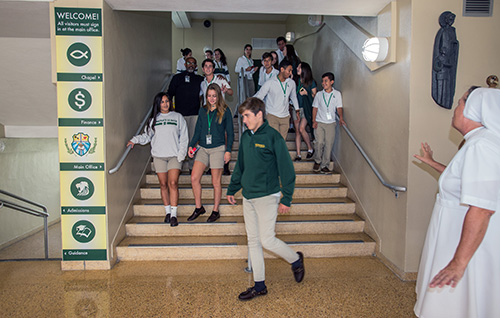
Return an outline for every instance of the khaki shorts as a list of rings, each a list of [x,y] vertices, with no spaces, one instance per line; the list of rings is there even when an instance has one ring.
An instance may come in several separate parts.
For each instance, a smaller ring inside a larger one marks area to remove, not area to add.
[[[153,156],[153,161],[156,174],[157,173],[165,173],[172,169],[176,169],[181,170],[182,166],[182,162],[178,162],[177,157],[160,158],[154,157]]]
[[[196,155],[195,161],[198,161],[202,163],[206,166],[212,169],[223,169],[224,165],[224,156],[226,147],[227,146],[223,145],[215,148],[208,148],[200,147]]]
[[[292,116],[292,120],[294,121],[298,120],[297,115],[295,108],[292,108],[292,110],[290,110],[290,112]],[[300,119],[305,118],[304,111],[304,109],[303,108],[299,108],[300,114]]]

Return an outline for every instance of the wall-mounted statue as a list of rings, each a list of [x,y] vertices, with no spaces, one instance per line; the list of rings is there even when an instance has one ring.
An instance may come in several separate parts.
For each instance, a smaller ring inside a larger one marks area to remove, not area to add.
[[[451,109],[455,92],[456,74],[458,59],[459,43],[457,39],[455,28],[451,26],[455,20],[456,15],[449,11],[444,11],[439,18],[439,23],[441,27],[437,33],[435,38],[433,54],[432,81],[432,97],[437,104],[447,109]]]

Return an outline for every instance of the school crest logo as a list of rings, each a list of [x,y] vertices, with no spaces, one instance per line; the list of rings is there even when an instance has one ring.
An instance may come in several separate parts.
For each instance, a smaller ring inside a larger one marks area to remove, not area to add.
[[[97,138],[94,138],[94,142],[93,145],[90,141],[90,136],[82,132],[78,132],[72,136],[71,149],[68,145],[66,137],[65,140],[65,145],[69,154],[74,154],[78,156],[82,157],[86,155],[95,153],[95,149],[97,145]]]

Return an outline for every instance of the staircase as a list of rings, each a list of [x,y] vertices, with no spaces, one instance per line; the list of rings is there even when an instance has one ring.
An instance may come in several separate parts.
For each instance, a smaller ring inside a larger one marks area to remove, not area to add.
[[[189,173],[184,169],[179,179],[178,227],[171,227],[163,222],[165,212],[161,201],[158,180],[154,172],[147,174],[146,183],[140,190],[140,200],[134,204],[134,215],[126,225],[126,237],[117,248],[118,260],[199,260],[246,259],[248,255],[246,236],[243,218],[241,191],[236,194],[238,204],[234,206],[230,205],[225,198],[227,189],[231,176],[222,176],[222,201],[220,207],[221,218],[214,223],[207,223],[206,220],[212,211],[213,201],[213,190],[211,184],[211,176],[205,174],[202,178],[202,201],[207,212],[193,222],[187,222],[187,218],[195,208]],[[365,223],[355,212],[355,203],[347,197],[347,188],[340,183],[340,174],[326,175],[312,173],[313,161],[294,162],[296,174],[296,185],[291,209],[289,215],[278,215],[276,227],[277,237],[290,245],[293,249],[303,252],[306,257],[326,257],[371,256],[375,251],[375,242],[363,232]],[[287,144],[291,157],[295,158],[295,150],[294,134],[288,134]],[[238,143],[235,137],[230,168],[232,172],[236,161]],[[307,148],[303,142],[302,150],[302,158],[306,157]],[[274,258],[272,254],[264,254],[268,258]]]

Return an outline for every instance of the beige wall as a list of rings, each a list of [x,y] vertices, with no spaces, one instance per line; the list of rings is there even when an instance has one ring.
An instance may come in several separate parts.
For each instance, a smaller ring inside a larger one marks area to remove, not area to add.
[[[153,14],[112,11],[108,5],[104,3],[103,16],[104,69],[105,121],[106,155],[106,169],[110,169],[115,165],[125,149],[125,145],[137,130],[139,124],[149,108],[152,104],[154,96],[160,89],[165,75],[171,71],[171,25],[170,14]],[[115,174],[107,176],[107,192],[108,242],[110,246],[109,256],[111,260],[115,257],[113,247],[120,242],[124,235],[124,224],[131,215],[126,213],[132,203],[134,194],[139,184],[150,155],[150,147],[137,146],[131,152],[122,168]]]
[[[421,141],[428,141],[434,149],[436,159],[446,163],[452,158],[462,137],[450,127],[452,112],[436,105],[431,98],[431,66],[434,37],[439,28],[438,17],[444,11],[449,10],[457,15],[455,25],[460,48],[455,101],[459,98],[470,85],[484,85],[486,77],[491,74],[500,75],[500,66],[497,53],[500,49],[500,43],[495,41],[500,24],[500,8],[495,7],[493,17],[487,18],[462,17],[462,3],[454,1],[404,1],[398,1],[398,16],[397,63],[373,72],[368,71],[331,29],[324,28],[317,34],[299,40],[295,43],[300,56],[311,64],[317,81],[322,72],[329,70],[334,72],[337,77],[335,87],[342,91],[345,105],[345,117],[350,129],[358,139],[388,182],[408,186],[408,192],[395,199],[391,192],[380,185],[364,161],[343,132],[340,141],[339,161],[345,174],[346,181],[352,188],[361,214],[366,213],[366,217],[373,229],[371,234],[379,240],[381,256],[391,262],[400,273],[411,273],[417,271],[422,248],[437,189],[437,173],[415,162],[412,155],[417,152]],[[310,33],[316,30],[306,26],[299,16],[288,19],[287,29],[297,28],[300,34]]]
[[[457,15],[454,25],[460,43],[455,102],[460,98],[470,85],[485,85],[486,76],[493,74],[500,75],[498,30],[500,30],[500,6],[494,5],[493,16],[485,18],[469,17],[462,17],[462,1],[443,0],[439,1],[425,0],[421,1],[412,1],[412,30],[410,87],[410,117],[409,128],[410,132],[408,158],[409,163],[408,178],[408,214],[406,248],[407,254],[405,270],[416,272],[427,227],[437,191],[437,173],[430,173],[428,168],[423,168],[412,159],[412,155],[419,151],[420,141],[427,141],[434,150],[436,160],[447,164],[456,152],[462,136],[450,127],[452,111],[439,107],[433,100],[430,93],[431,89],[431,73],[433,42],[436,34],[439,29],[438,18],[443,11],[451,11]]]
[[[0,154],[0,189],[46,206],[50,215],[47,221],[52,222],[60,220],[59,179],[58,150],[58,142],[56,138],[19,139],[15,138],[1,138],[0,143],[4,144],[5,148]],[[7,245],[35,230],[43,230],[43,218],[33,216],[3,207],[0,211],[0,224],[2,225],[0,233],[0,246]],[[13,202],[17,201],[1,195],[6,200]],[[40,242],[40,248],[43,249],[43,242]]]
[[[57,137],[57,121],[56,88],[50,79],[51,61],[49,15],[49,2],[0,1],[0,121],[5,127],[5,136],[10,137],[23,137],[27,136],[35,138]]]
[[[323,72],[331,71],[336,75],[335,88],[342,92],[345,118],[349,128],[388,182],[398,185],[406,185],[407,181],[408,150],[409,92],[410,55],[409,46],[411,38],[411,21],[410,0],[398,1],[398,41],[397,56],[398,63],[389,65],[374,72],[370,71],[327,25],[318,33],[296,41],[295,45],[301,58],[312,65],[315,80],[320,83]],[[403,270],[405,262],[406,218],[406,207],[407,195],[403,193],[398,198],[388,189],[381,184],[346,134],[342,131],[337,156],[347,182],[351,187],[357,203],[358,212],[366,217],[367,221],[373,226],[372,235],[378,240],[381,254],[399,268]],[[302,24],[301,33],[305,34],[315,30]],[[337,17],[325,17],[325,23],[329,25],[329,20]],[[295,20],[292,24],[296,26],[301,24]]]
[[[237,77],[234,71],[235,65],[238,58],[243,55],[243,49],[245,44],[251,44],[251,38],[275,38],[285,33],[285,22],[257,21],[212,20],[212,26],[208,28],[203,27],[203,20],[192,20],[192,27],[188,29],[177,29],[172,23],[172,62],[175,68],[177,61],[182,55],[179,49],[187,47],[193,50],[193,56],[198,60],[198,74],[202,75],[201,64],[204,58],[203,49],[206,45],[213,49],[221,48],[227,58],[228,66],[232,82],[232,87],[234,91],[233,97],[226,96],[226,100],[230,106],[234,109],[237,99],[236,81]],[[254,50],[252,56],[255,59],[259,59],[264,52],[270,50]]]

